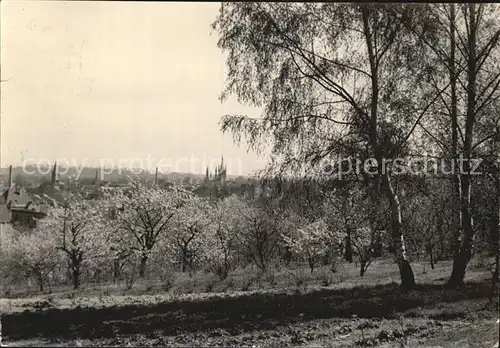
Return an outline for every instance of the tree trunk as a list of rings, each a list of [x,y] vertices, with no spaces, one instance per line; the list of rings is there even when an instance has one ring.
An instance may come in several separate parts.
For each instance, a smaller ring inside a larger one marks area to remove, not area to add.
[[[438,237],[438,241],[435,246],[437,250],[435,250],[436,252],[434,260],[435,265],[438,261],[446,259],[446,255],[450,254],[449,253],[449,250],[446,242],[445,235],[443,227],[443,219],[444,219],[442,214],[439,214],[438,216],[436,229]]]
[[[495,243],[495,268],[492,279],[492,288],[490,300],[491,302],[494,296],[497,286],[499,283],[500,269],[499,271],[500,265],[500,167],[497,167],[496,170],[495,187],[496,185],[496,194],[495,209],[494,213],[496,217],[496,226],[493,227],[497,230],[494,234],[496,238]],[[500,342],[500,336],[499,339]]]
[[[455,288],[462,285],[463,283],[467,266],[471,258],[472,254],[474,231],[470,204],[471,186],[471,179],[469,175],[462,176],[463,180],[462,209],[462,214],[463,222],[462,226],[463,230],[463,239],[459,250],[455,256],[451,275],[447,285],[452,288]]]
[[[402,219],[401,208],[398,196],[393,187],[388,173],[384,173],[383,178],[390,203],[392,216],[392,237],[395,256],[395,260],[399,267],[401,282],[401,290],[406,291],[415,287],[415,280],[413,271],[406,255],[405,244],[402,225]]]
[[[113,275],[113,282],[117,282],[115,281],[119,278],[120,272],[120,261],[117,259],[114,260]]]
[[[284,253],[284,257],[283,257],[286,264],[288,265],[290,264],[292,260],[293,254],[288,246],[286,246],[285,249]]]
[[[492,282],[492,286],[490,298],[490,303],[493,299],[499,282],[499,277],[500,257],[500,244],[497,243],[497,252],[495,258],[495,268],[493,273]]]
[[[348,227],[347,232],[347,233],[345,241],[346,241],[344,257],[345,261],[351,263],[353,262],[353,254],[351,236],[351,231]]]
[[[366,263],[364,261],[360,261],[360,276],[363,277],[365,273],[366,269],[366,267],[365,269]]]
[[[452,192],[452,220],[453,238],[451,247],[455,257],[460,249],[461,241],[461,228],[462,224],[461,199],[461,184],[460,175],[458,169],[458,122],[457,99],[456,91],[457,81],[457,77],[455,63],[455,52],[456,48],[455,29],[455,4],[450,4],[450,63],[449,68],[451,95],[451,118],[452,158],[452,173],[453,177]]]
[[[146,272],[146,268],[148,259],[148,255],[144,254],[143,254],[140,261],[139,273],[139,277],[142,278],[144,278]]]
[[[44,291],[44,281],[43,277],[42,272],[38,271],[35,273],[37,273],[37,277],[39,285],[39,289],[41,293],[42,292]]]
[[[431,269],[433,270],[435,269],[435,265],[433,253],[433,248],[430,244],[428,248],[429,252],[430,261]]]
[[[455,288],[461,286],[463,282],[465,275],[466,268],[470,259],[470,253],[469,255],[465,252],[463,252],[461,248],[454,260],[452,273],[448,281],[447,286],[451,288]]]
[[[73,289],[78,289],[80,285],[81,268],[81,264],[83,259],[83,252],[75,249],[71,251],[71,262],[70,266],[71,270],[71,274],[73,283]]]
[[[429,257],[431,268],[431,269],[435,269],[434,252],[434,247],[432,243],[433,242],[428,241],[426,244],[426,250]]]
[[[79,266],[74,266],[72,270],[73,285],[73,289],[78,289],[80,285],[80,270]]]
[[[496,255],[498,252],[498,244],[500,236],[500,163],[493,169],[493,179],[495,183],[495,187],[496,193],[494,208],[493,209],[491,229],[491,240],[493,255]]]
[[[310,269],[311,274],[313,274],[314,270],[315,263],[313,259],[310,258],[308,261]]]
[[[65,279],[64,281],[66,285],[70,285],[70,284],[72,281],[72,268],[71,263],[72,262],[68,261],[68,266],[67,264],[65,275]]]
[[[187,271],[188,258],[187,254],[187,250],[183,250],[182,254],[181,267],[181,272],[184,273]]]
[[[264,250],[262,246],[260,246],[259,248],[258,246],[258,251],[260,267],[263,272],[266,273],[267,269],[267,263],[264,254]]]

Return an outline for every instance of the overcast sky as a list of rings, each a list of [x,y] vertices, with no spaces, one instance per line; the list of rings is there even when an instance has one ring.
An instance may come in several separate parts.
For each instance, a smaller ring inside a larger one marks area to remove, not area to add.
[[[217,36],[210,27],[219,9],[219,3],[73,2],[1,1],[1,78],[8,81],[1,84],[1,166],[22,164],[23,160],[66,159],[71,164],[99,165],[100,161],[108,165],[137,166],[141,161],[144,167],[164,159],[160,166],[163,170],[205,172],[203,160],[210,161],[224,155],[226,161],[234,161],[227,167],[231,174],[246,174],[263,166],[255,154],[247,154],[245,145],[239,148],[233,144],[231,135],[222,135],[218,122],[224,113],[246,113],[255,117],[257,111],[239,105],[234,100],[223,104],[218,100],[225,78],[225,64],[222,53],[216,46]],[[189,158],[199,159],[198,164],[190,165]],[[237,161],[241,161],[242,167],[238,168]]]

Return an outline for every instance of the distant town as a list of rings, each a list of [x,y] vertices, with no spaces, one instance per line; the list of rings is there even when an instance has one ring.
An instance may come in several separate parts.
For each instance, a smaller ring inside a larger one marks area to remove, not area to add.
[[[171,172],[167,173],[159,172],[157,167],[154,173],[146,170],[118,169],[104,171],[100,168],[91,167],[79,168],[60,168],[57,162],[50,168],[43,168],[17,167],[9,166],[0,170],[0,189],[2,193],[0,197],[0,224],[9,224],[14,227],[25,228],[35,228],[37,220],[45,216],[50,207],[61,205],[72,195],[78,195],[88,200],[98,199],[102,194],[101,187],[115,187],[126,186],[132,176],[147,184],[162,188],[177,185],[205,197],[216,196],[227,196],[233,193],[253,191],[257,181],[249,177],[228,175],[223,156],[221,161],[212,172],[207,166],[205,175],[200,174]]]

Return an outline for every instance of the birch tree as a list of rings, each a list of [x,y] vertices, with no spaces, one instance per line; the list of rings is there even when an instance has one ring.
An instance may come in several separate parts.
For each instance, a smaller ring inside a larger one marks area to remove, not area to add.
[[[448,283],[451,288],[463,284],[466,268],[471,258],[475,231],[471,203],[473,192],[472,176],[474,176],[476,159],[480,159],[478,151],[484,143],[494,140],[498,135],[498,129],[491,126],[491,113],[488,112],[493,102],[498,99],[500,91],[500,66],[499,55],[500,24],[498,20],[499,10],[494,6],[479,4],[456,5],[436,5],[432,7],[434,13],[433,17],[445,39],[441,46],[426,42],[448,73],[450,84],[450,94],[440,98],[450,117],[451,133],[451,155],[454,162],[453,179],[454,185],[453,191],[455,212],[454,216],[455,234],[454,242],[455,252],[453,270]],[[435,86],[440,85],[436,78]],[[459,157],[463,159],[457,163]]]
[[[392,215],[391,234],[403,289],[411,289],[415,283],[413,272],[406,255],[399,197],[391,177],[390,169],[382,170],[383,160],[404,156],[418,120],[422,118],[441,93],[420,88],[429,71],[423,68],[424,60],[416,60],[410,57],[421,56],[422,44],[410,38],[408,30],[401,24],[412,20],[415,7],[408,5],[395,7],[390,5],[372,4],[224,3],[214,26],[220,37],[218,46],[227,53],[228,79],[222,95],[223,100],[234,95],[239,102],[259,107],[263,110],[262,117],[257,119],[238,115],[226,115],[222,121],[222,129],[233,133],[237,142],[244,133],[250,149],[263,150],[269,148],[274,157],[268,168],[270,172],[295,171],[316,166],[326,159],[331,160],[334,155],[354,154],[361,159],[375,158],[378,169],[377,174],[370,177],[368,181],[376,193],[385,195],[389,199]]]
[[[434,118],[421,120],[418,125],[433,143],[438,146],[446,158],[451,158],[452,178],[453,239],[454,257],[453,272],[448,282],[448,286],[455,287],[463,283],[466,268],[472,253],[475,230],[471,208],[471,199],[473,192],[474,159],[481,158],[477,151],[486,143],[497,138],[498,130],[491,122],[491,114],[487,111],[498,98],[500,81],[499,48],[500,28],[498,19],[499,11],[495,5],[471,4],[457,5],[453,4],[441,5],[436,4],[419,7],[419,17],[427,19],[410,29],[428,49],[427,56],[435,62],[434,76],[430,81],[432,88],[439,90],[446,87],[445,93],[440,95]],[[448,133],[440,131],[449,129]]]

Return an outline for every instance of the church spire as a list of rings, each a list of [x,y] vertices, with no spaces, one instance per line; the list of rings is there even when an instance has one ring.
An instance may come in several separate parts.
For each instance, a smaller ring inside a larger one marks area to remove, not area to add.
[[[8,182],[8,186],[9,188],[12,187],[13,180],[12,179],[12,165],[10,165],[9,168]]]
[[[95,182],[94,182],[97,187],[99,184],[99,169],[96,169],[95,176]]]
[[[223,182],[225,180],[226,176],[226,168],[224,164],[223,154],[221,157],[221,161],[219,173],[221,181]]]
[[[59,179],[58,175],[57,162],[56,160],[53,167],[51,180],[52,186],[56,186],[54,185],[58,184]]]

